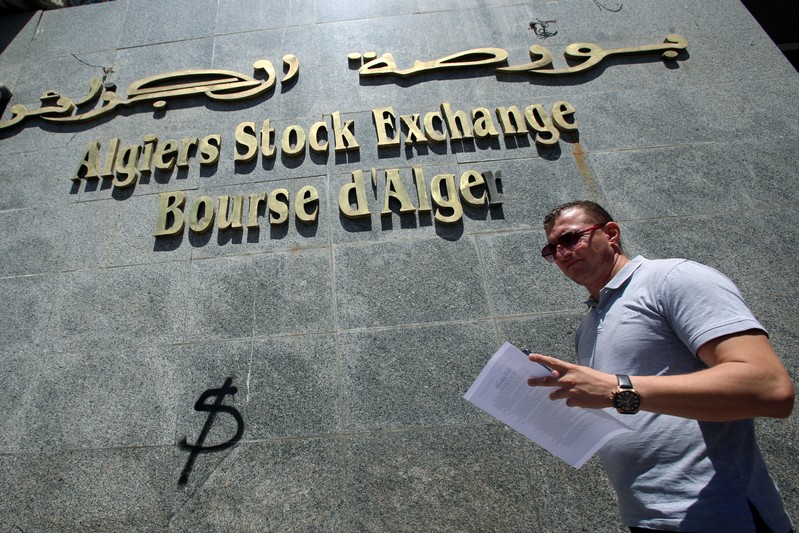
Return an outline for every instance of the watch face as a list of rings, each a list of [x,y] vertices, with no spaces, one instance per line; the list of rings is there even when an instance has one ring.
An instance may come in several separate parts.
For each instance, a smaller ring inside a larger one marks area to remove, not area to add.
[[[614,407],[621,413],[636,413],[640,407],[640,398],[637,392],[626,390],[621,390],[614,395]]]

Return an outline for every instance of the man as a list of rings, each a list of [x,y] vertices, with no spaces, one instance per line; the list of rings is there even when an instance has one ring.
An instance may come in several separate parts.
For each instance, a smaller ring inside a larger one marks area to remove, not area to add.
[[[548,214],[544,221],[547,243],[541,256],[557,265],[567,277],[589,290],[589,312],[576,332],[575,343],[578,365],[539,354],[530,354],[529,359],[552,368],[552,377],[531,378],[528,385],[553,387],[552,400],[564,399],[568,405],[589,408],[615,408],[633,431],[612,440],[600,450],[601,461],[617,493],[623,521],[633,532],[654,530],[699,532],[766,531],[785,533],[793,528],[755,442],[753,418],[758,416],[785,418],[792,412],[794,397],[793,382],[772,348],[762,325],[755,319],[733,282],[709,267],[683,259],[649,260],[639,256],[631,260],[622,251],[619,226],[601,206],[589,200],[564,204]]]

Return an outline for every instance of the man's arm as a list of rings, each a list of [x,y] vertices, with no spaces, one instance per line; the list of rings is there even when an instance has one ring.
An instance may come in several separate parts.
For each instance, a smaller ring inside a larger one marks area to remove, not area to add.
[[[792,380],[762,331],[752,330],[724,336],[710,341],[700,347],[697,354],[710,368],[689,374],[670,376],[630,376],[634,386],[641,397],[641,410],[707,421],[725,421],[761,417],[785,418],[791,414],[795,395]],[[551,399],[566,399],[567,405],[591,408],[612,407],[612,394],[618,384],[615,375],[605,373],[538,354],[530,354],[529,360],[545,364],[554,370],[552,377],[530,379],[527,384],[534,386],[559,387],[550,395]]]

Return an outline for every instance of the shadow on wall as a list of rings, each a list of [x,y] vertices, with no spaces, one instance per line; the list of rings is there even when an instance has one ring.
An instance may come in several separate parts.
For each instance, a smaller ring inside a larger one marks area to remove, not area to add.
[[[798,72],[799,70],[799,27],[796,23],[799,18],[799,4],[794,0],[773,0],[769,2],[762,2],[755,0],[741,0],[745,6]]]
[[[8,46],[17,36],[21,31],[37,13],[32,11],[7,16],[3,16],[2,8],[0,11],[0,56]],[[5,80],[0,79],[0,117],[2,117],[13,93],[5,86]]]
[[[1,10],[0,13],[0,39],[0,54],[2,54],[8,45],[15,39],[17,35],[38,12],[32,11],[4,16]]]

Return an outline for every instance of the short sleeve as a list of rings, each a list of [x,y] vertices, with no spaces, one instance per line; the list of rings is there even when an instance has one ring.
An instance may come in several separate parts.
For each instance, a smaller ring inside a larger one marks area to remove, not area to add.
[[[754,329],[766,331],[746,304],[739,290],[731,280],[713,268],[686,260],[675,265],[664,277],[658,292],[658,298],[662,313],[669,321],[674,331],[695,356],[701,346],[711,340],[727,335]]]

